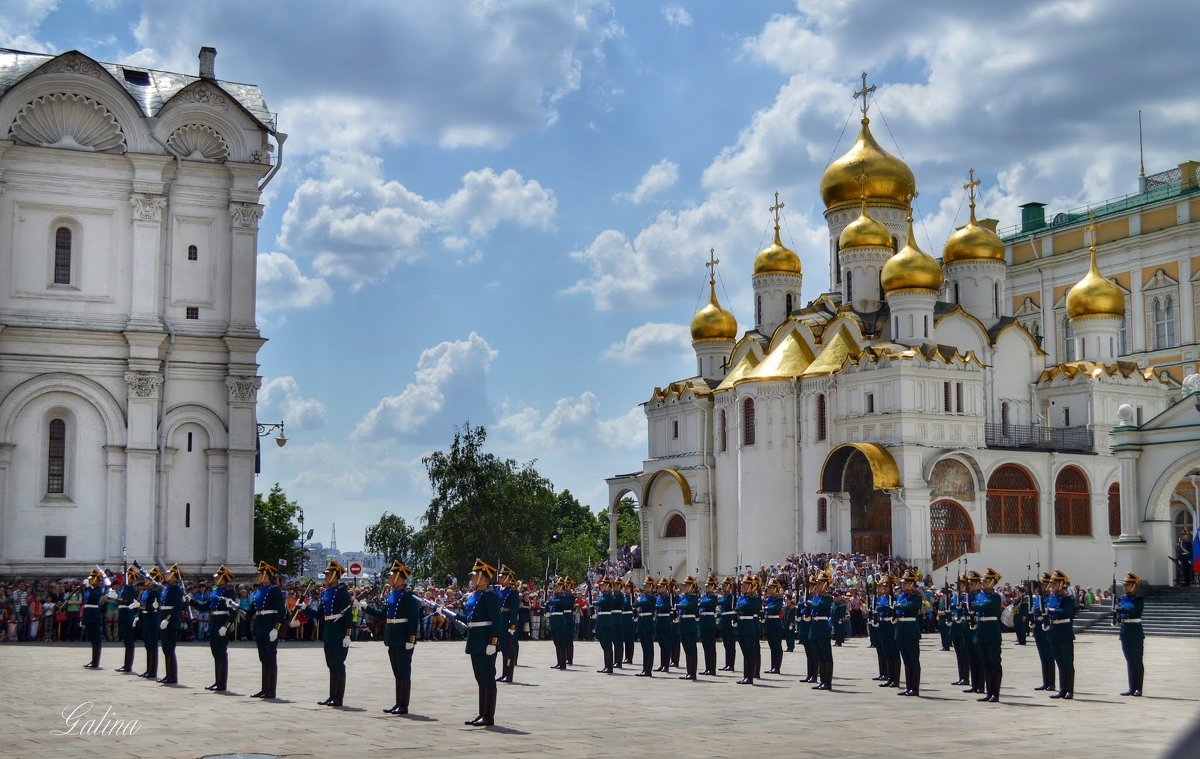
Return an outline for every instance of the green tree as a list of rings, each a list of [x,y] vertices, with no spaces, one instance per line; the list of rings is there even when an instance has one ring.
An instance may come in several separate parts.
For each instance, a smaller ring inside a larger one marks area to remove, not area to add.
[[[284,575],[298,573],[300,569],[300,551],[296,543],[299,538],[299,529],[294,523],[299,507],[296,501],[289,501],[280,484],[276,482],[265,499],[261,493],[255,494],[254,525],[254,557],[256,562],[264,560],[278,567]]]
[[[636,503],[631,497],[624,497],[620,502],[618,511],[617,530],[617,547],[627,547],[642,543],[640,518]]]
[[[382,555],[388,565],[393,560],[398,558],[407,565],[412,566],[412,553],[415,531],[403,517],[385,512],[377,523],[366,528],[364,539],[364,547],[367,552]]]

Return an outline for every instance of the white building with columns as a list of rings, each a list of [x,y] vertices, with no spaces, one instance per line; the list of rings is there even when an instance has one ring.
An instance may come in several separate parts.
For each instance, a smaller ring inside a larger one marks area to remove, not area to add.
[[[187,572],[208,571],[223,563],[242,574],[252,569],[258,351],[265,342],[254,321],[259,194],[280,166],[271,153],[284,141],[258,87],[217,80],[214,48],[203,48],[196,76],[95,61],[76,51],[55,56],[0,49],[0,399],[0,575],[75,575],[95,564],[118,567],[124,558],[180,564]]]
[[[732,574],[741,568],[781,562],[792,552],[857,552],[902,556],[939,578],[961,566],[993,566],[1014,583],[1040,568],[1060,567],[1082,585],[1108,586],[1116,558],[1158,584],[1170,581],[1166,557],[1171,551],[1169,531],[1148,525],[1166,510],[1141,508],[1123,488],[1121,463],[1111,450],[1119,407],[1129,403],[1150,421],[1181,396],[1180,383],[1167,373],[1145,368],[1123,355],[1120,338],[1126,291],[1102,275],[1096,262],[1106,246],[1094,223],[1084,245],[1084,277],[1077,272],[1062,305],[1074,342],[1069,359],[1051,357],[1014,311],[1008,278],[1013,252],[997,235],[995,221],[976,219],[972,180],[970,222],[949,237],[939,261],[919,248],[912,232],[913,173],[874,140],[865,106],[859,137],[849,151],[829,166],[820,182],[828,229],[831,290],[802,306],[800,258],[781,243],[777,201],[774,243],[754,258],[755,313],[744,332],[713,294],[690,324],[697,361],[696,373],[653,390],[645,404],[649,447],[640,471],[607,479],[611,514],[629,497],[641,507],[643,564],[650,574]],[[1118,559],[1118,545],[1144,544],[1147,561],[1132,564],[1127,551]]]

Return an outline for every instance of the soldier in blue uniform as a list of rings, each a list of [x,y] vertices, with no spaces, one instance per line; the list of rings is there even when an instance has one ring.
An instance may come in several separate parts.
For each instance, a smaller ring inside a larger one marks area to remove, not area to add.
[[[634,602],[633,607],[637,629],[637,635],[642,649],[642,671],[635,676],[651,678],[654,659],[654,640],[656,621],[656,584],[653,577],[647,576],[641,592]]]
[[[621,627],[621,636],[624,646],[618,645],[615,666],[621,668],[622,659],[620,655],[622,647],[624,650],[623,662],[632,664],[636,639],[636,626],[633,610],[633,602],[636,592],[636,585],[630,580],[625,580],[622,589]]]
[[[619,595],[613,589],[613,579],[606,576],[599,581],[600,592],[596,600],[595,609],[595,623],[594,630],[598,641],[602,649],[603,667],[597,673],[613,674],[614,656],[614,638],[618,631],[618,624],[614,616],[614,612],[619,618],[621,601]]]
[[[679,628],[679,635],[687,673],[678,679],[697,681],[699,628],[699,607],[698,580],[693,576],[687,576],[683,582],[676,609]]]
[[[413,571],[397,559],[389,569],[389,593],[383,598],[382,608],[363,606],[367,613],[385,620],[384,640],[395,681],[395,703],[390,709],[383,709],[384,713],[400,715],[407,714],[410,702],[411,684],[411,665],[421,619],[421,612],[418,602],[407,585],[407,580]]]
[[[831,620],[833,631],[834,646],[839,647],[843,645],[846,635],[846,621],[848,614],[847,598],[843,595],[838,595],[834,597],[834,606]]]
[[[880,640],[882,634],[878,611],[878,579],[876,583],[869,588],[870,596],[866,599],[867,607],[866,611],[868,639],[869,643],[868,647],[874,649],[876,657],[878,675],[871,680],[885,682],[889,680],[887,661]]]
[[[114,671],[122,673],[132,673],[136,646],[136,634],[135,623],[138,616],[139,598],[139,590],[136,582],[141,579],[143,575],[134,567],[130,566],[126,568],[119,593],[118,610],[118,624],[121,638],[124,648],[124,661],[123,666]]]
[[[947,584],[944,592],[937,602],[936,619],[936,627],[939,634],[942,651],[950,651],[952,647],[951,634],[951,616],[952,608],[951,595]]]
[[[895,580],[886,572],[877,582],[876,615],[879,625],[876,643],[883,657],[885,680],[880,684],[880,688],[899,687],[900,667],[901,662],[895,634],[895,618],[894,599],[892,595]]]
[[[1144,607],[1144,599],[1136,592],[1142,580],[1130,570],[1123,579],[1123,594],[1117,602],[1113,622],[1121,627],[1119,633],[1123,653],[1127,664],[1128,690],[1119,695],[1141,697],[1144,675],[1143,654],[1145,635],[1141,619]]]
[[[724,664],[719,671],[735,671],[737,642],[736,637],[736,623],[737,613],[735,606],[737,598],[735,583],[733,577],[726,577],[722,585],[721,592],[718,596],[719,629],[724,652]]]
[[[1050,623],[1050,628],[1047,635],[1058,671],[1059,691],[1051,695],[1052,699],[1073,699],[1074,671],[1073,656],[1074,637],[1073,622],[1077,609],[1075,597],[1070,591],[1070,581],[1065,572],[1056,568],[1051,574],[1051,596],[1048,601],[1046,615]]]
[[[968,688],[962,692],[967,693],[985,693],[985,681],[981,651],[976,642],[975,632],[977,628],[976,616],[974,612],[974,599],[980,592],[982,584],[982,576],[976,570],[968,570],[965,575],[967,591],[964,601],[964,608],[966,612],[967,628],[964,643],[968,658],[969,678]]]
[[[810,593],[814,578],[810,575],[801,579],[803,594],[797,608],[797,636],[804,653],[806,665],[806,677],[800,682],[811,683],[817,682],[817,671],[816,662],[812,651],[811,628],[812,607],[810,600]]]
[[[894,606],[895,612],[894,630],[897,647],[903,663],[905,678],[905,689],[896,695],[903,696],[919,697],[920,683],[920,624],[919,619],[922,608],[922,597],[917,588],[920,577],[915,570],[910,568],[904,574],[901,579],[901,592],[897,595]]]
[[[468,720],[464,724],[478,726],[489,726],[494,724],[497,691],[495,657],[505,621],[500,609],[499,596],[489,587],[496,572],[494,567],[477,558],[473,566],[471,578],[472,593],[464,600],[463,615],[467,628],[465,651],[470,657],[473,671],[479,690],[479,713],[474,719]]]
[[[261,689],[250,696],[253,698],[275,699],[278,671],[277,660],[277,648],[279,635],[287,612],[282,591],[273,581],[279,570],[264,560],[257,565],[257,581],[259,586],[253,594],[249,613],[252,619],[254,636],[262,671]]]
[[[1050,572],[1041,572],[1038,579],[1038,592],[1032,595],[1031,602],[1030,624],[1041,666],[1042,684],[1034,690],[1049,691],[1056,690],[1055,663],[1052,649],[1049,641],[1048,632],[1050,625],[1046,613],[1050,592]]]
[[[227,690],[228,667],[228,643],[230,632],[235,623],[238,606],[235,595],[228,585],[234,578],[233,574],[222,564],[213,576],[213,586],[210,592],[190,599],[189,606],[207,612],[209,621],[208,632],[210,651],[214,659],[215,679],[213,684],[206,686],[206,691],[223,692]]]
[[[660,666],[653,671],[669,673],[671,661],[671,653],[673,629],[672,620],[674,610],[671,594],[671,581],[664,577],[658,581],[657,585],[655,637],[659,650]]]
[[[770,674],[780,674],[783,656],[783,628],[784,602],[782,596],[782,585],[773,577],[766,585],[766,593],[763,601],[764,627],[764,636],[769,649],[770,665],[766,672]]]
[[[322,620],[321,635],[325,660],[329,673],[329,696],[317,705],[342,707],[346,684],[346,672],[345,663],[351,641],[351,609],[355,604],[346,587],[339,581],[346,569],[336,561],[331,558],[324,572],[324,587],[317,603],[308,607],[313,618]]]
[[[671,621],[671,647],[670,662],[671,666],[679,668],[680,664],[681,644],[679,618],[677,608],[679,589],[679,583],[673,578],[668,581],[668,585],[671,601],[672,614]]]
[[[833,658],[831,640],[833,633],[834,600],[830,592],[833,577],[828,570],[823,570],[814,577],[814,584],[809,597],[809,603],[811,611],[809,629],[810,646],[813,654],[818,683],[813,689],[828,691],[832,689]]]
[[[572,632],[573,596],[568,593],[565,585],[568,579],[564,577],[559,579],[553,587],[553,593],[549,596],[544,614],[548,615],[551,638],[555,648],[556,662],[551,668],[563,670],[567,669],[567,641]]]
[[[783,619],[784,629],[785,652],[793,652],[795,647],[797,628],[797,607],[794,597],[787,595],[784,600],[784,615]]]
[[[958,679],[951,684],[956,686],[970,685],[970,674],[971,668],[968,648],[968,623],[966,609],[966,578],[960,575],[956,580],[956,590],[950,597],[948,614],[949,638],[955,655],[958,675]]]
[[[512,683],[519,652],[518,628],[520,613],[521,597],[518,588],[518,581],[514,571],[506,566],[501,566],[497,579],[500,589],[498,593],[501,604],[501,612],[505,619],[505,624],[501,642],[502,660],[502,671],[496,682]]]
[[[759,615],[761,611],[761,603],[758,593],[758,576],[748,572],[741,580],[741,594],[735,603],[736,619],[736,636],[743,655],[743,678],[737,683],[753,685],[757,670],[760,647],[760,630]]]
[[[165,676],[157,680],[161,685],[178,684],[178,669],[176,653],[176,645],[182,610],[186,602],[182,587],[182,573],[177,563],[172,565],[167,571],[165,587],[160,591],[159,606],[159,614],[160,640],[166,668]]]
[[[88,586],[82,596],[82,618],[81,622],[85,632],[86,638],[91,643],[91,661],[83,667],[94,669],[100,669],[100,660],[103,636],[102,630],[103,616],[101,612],[101,606],[105,595],[103,587],[106,576],[97,568],[92,571],[87,581]]]
[[[1002,576],[994,569],[988,566],[980,579],[980,588],[971,600],[972,609],[975,625],[972,641],[974,648],[978,652],[985,695],[977,701],[995,703],[999,701],[999,693],[1003,673],[1001,655],[1001,630],[999,618],[1003,601],[1000,595],[994,589]]]
[[[146,670],[140,676],[147,679],[157,679],[158,649],[160,625],[158,608],[163,576],[161,570],[156,566],[152,566],[146,575],[139,601],[139,615],[138,624],[141,630],[146,656]]]
[[[718,630],[718,597],[716,593],[718,582],[717,576],[710,575],[706,580],[704,593],[700,596],[698,604],[701,648],[703,652],[704,662],[704,669],[700,674],[711,676],[716,676],[716,638]]]

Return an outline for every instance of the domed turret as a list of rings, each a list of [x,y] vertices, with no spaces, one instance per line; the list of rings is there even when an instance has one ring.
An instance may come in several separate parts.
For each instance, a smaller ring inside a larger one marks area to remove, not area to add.
[[[890,293],[907,290],[926,290],[936,292],[941,288],[943,281],[943,273],[936,260],[919,248],[916,242],[913,227],[913,219],[911,214],[907,218],[908,228],[908,241],[905,247],[887,261],[882,270],[881,283],[885,293]]]
[[[800,259],[795,252],[783,246],[780,236],[780,228],[777,221],[774,228],[774,240],[772,244],[758,253],[754,263],[754,275],[776,273],[798,275],[802,273]]]
[[[860,135],[850,150],[832,162],[823,174],[820,184],[821,197],[828,211],[857,202],[863,194],[859,177],[863,172],[869,176],[865,186],[865,196],[869,202],[892,204],[906,208],[909,198],[916,195],[916,185],[913,173],[904,162],[885,151],[874,138],[869,128],[869,120],[864,114]]]
[[[706,340],[734,340],[737,334],[737,325],[736,318],[719,304],[715,291],[715,277],[710,282],[710,301],[695,314],[691,322],[690,329],[693,341]]]
[[[848,225],[840,234],[838,250],[843,251],[851,249],[870,247],[883,247],[890,248],[892,244],[892,236],[890,230],[881,222],[876,220],[869,216],[866,206],[866,200],[865,195],[861,201],[862,205],[859,217]]]
[[[975,182],[972,169],[970,213],[968,224],[953,233],[946,242],[943,253],[943,263],[947,265],[964,261],[992,261],[1005,262],[1004,244],[995,233],[977,223],[975,212],[974,191]]]
[[[1096,235],[1093,223],[1091,238],[1089,271],[1068,293],[1066,301],[1067,314],[1071,320],[1092,317],[1113,317],[1120,318],[1124,317],[1125,303],[1124,293],[1118,286],[1103,277],[1099,271],[1097,261],[1095,243]]]
[[[705,379],[719,381],[725,377],[729,358],[737,332],[737,323],[734,316],[720,305],[715,290],[715,267],[719,262],[715,256],[715,250],[710,250],[710,259],[706,265],[710,270],[710,301],[693,316],[690,326],[693,348],[696,354],[698,375]]]

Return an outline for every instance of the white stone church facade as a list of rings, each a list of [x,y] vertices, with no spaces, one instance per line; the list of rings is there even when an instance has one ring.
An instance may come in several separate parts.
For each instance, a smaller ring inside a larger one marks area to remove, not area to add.
[[[92,565],[119,566],[123,558],[178,563],[187,571],[209,570],[223,563],[241,574],[252,568],[258,350],[264,343],[254,320],[259,195],[278,167],[271,154],[283,140],[258,88],[215,79],[213,49],[201,50],[198,77],[99,62],[75,51],[55,56],[0,49],[0,443],[0,575],[77,575]]]
[[[752,283],[756,314],[743,333],[714,295],[691,323],[697,374],[655,389],[645,404],[649,449],[640,471],[607,479],[611,514],[630,496],[641,508],[643,565],[652,575],[722,574],[782,561],[792,552],[856,552],[901,555],[941,580],[966,562],[974,568],[993,566],[1015,583],[1033,572],[1060,566],[1082,585],[1108,586],[1115,559],[1157,583],[1168,582],[1171,535],[1150,525],[1133,495],[1121,495],[1121,463],[1110,450],[1121,404],[1134,404],[1150,420],[1180,398],[1180,384],[1167,375],[1118,358],[1122,290],[1096,272],[1093,239],[1091,271],[1071,289],[1068,306],[1078,350],[1073,361],[1053,362],[1011,311],[1004,247],[991,220],[976,220],[972,199],[970,223],[951,236],[939,261],[919,249],[912,235],[910,203],[917,186],[910,169],[874,141],[865,112],[857,143],[826,170],[821,186],[829,232],[830,281],[834,289],[803,306],[800,258],[780,243],[777,214],[775,243],[756,256]],[[1141,545],[1137,560],[1116,553],[1122,541]],[[1071,259],[1088,269],[1086,248]]]

